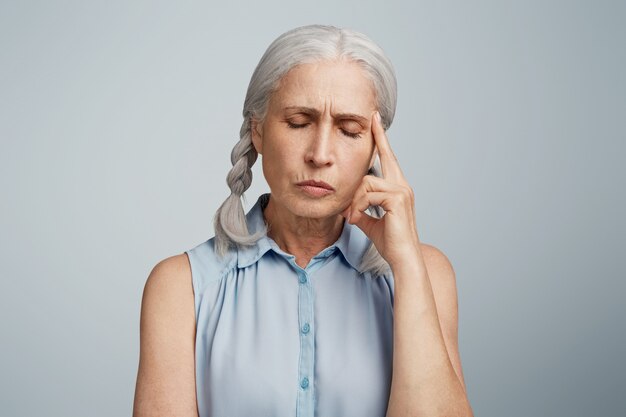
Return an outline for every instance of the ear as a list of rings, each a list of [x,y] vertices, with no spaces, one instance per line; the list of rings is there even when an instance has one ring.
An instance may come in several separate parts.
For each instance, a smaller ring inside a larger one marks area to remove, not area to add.
[[[255,119],[257,118],[252,117],[250,122],[251,128],[251,139],[256,150],[258,154],[262,154],[262,127],[263,127],[262,123]]]

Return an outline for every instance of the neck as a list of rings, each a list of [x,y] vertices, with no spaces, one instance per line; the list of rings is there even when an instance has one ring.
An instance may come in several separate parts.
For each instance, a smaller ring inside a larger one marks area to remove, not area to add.
[[[313,218],[297,216],[279,204],[270,196],[269,202],[263,212],[265,218],[268,225],[268,235],[284,252],[294,255],[296,259],[296,264],[304,268],[309,262],[312,257],[337,241],[342,232],[344,219],[340,214],[324,218]]]

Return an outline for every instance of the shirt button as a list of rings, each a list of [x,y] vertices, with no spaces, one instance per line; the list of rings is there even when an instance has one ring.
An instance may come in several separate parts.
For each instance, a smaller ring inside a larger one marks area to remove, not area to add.
[[[306,283],[307,279],[305,275],[301,275],[299,278],[299,282],[303,284]]]
[[[300,384],[302,388],[307,388],[309,384],[309,381],[307,377],[305,377],[301,380],[301,384]]]
[[[309,323],[305,323],[302,328],[302,332],[306,334],[307,333],[309,332],[310,328],[310,327]]]

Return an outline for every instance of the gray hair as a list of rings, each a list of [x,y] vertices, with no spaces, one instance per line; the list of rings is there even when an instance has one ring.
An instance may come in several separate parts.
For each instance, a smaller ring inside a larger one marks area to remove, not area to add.
[[[397,84],[393,66],[382,49],[365,35],[353,30],[324,25],[309,25],[296,28],[286,32],[272,42],[262,57],[253,73],[248,87],[243,109],[244,120],[240,130],[240,139],[231,152],[232,167],[227,176],[227,183],[231,193],[216,212],[214,217],[215,241],[215,252],[222,258],[231,246],[239,245],[246,246],[253,245],[267,233],[267,225],[253,234],[249,233],[241,198],[252,182],[252,167],[258,156],[251,139],[251,118],[263,121],[266,115],[269,101],[272,95],[279,87],[281,79],[289,70],[298,65],[326,60],[338,60],[343,59],[358,63],[372,82],[375,90],[377,104],[383,126],[386,131],[393,121],[397,99]],[[389,265],[379,253],[371,241],[369,247],[361,259],[360,272],[370,272],[372,276],[377,277],[390,271]],[[380,218],[385,214],[381,206],[371,206],[366,210],[374,217]],[[378,156],[368,174],[382,177]]]

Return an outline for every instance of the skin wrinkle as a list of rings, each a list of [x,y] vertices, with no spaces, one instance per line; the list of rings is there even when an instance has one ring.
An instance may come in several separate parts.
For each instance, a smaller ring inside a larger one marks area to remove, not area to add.
[[[271,190],[270,200],[263,214],[270,227],[268,234],[282,250],[295,256],[295,262],[305,269],[311,258],[338,239],[344,223],[342,212],[351,206],[350,224],[355,224],[369,236],[392,269],[394,282],[393,374],[387,412],[388,417],[450,415],[473,416],[462,382],[459,378],[461,366],[458,360],[458,342],[449,336],[456,326],[457,306],[454,275],[426,262],[423,254],[431,250],[420,242],[415,227],[414,194],[403,175],[395,155],[389,146],[382,124],[378,120],[359,140],[346,136],[336,124],[333,115],[342,112],[371,115],[371,124],[376,110],[372,85],[359,66],[326,62],[322,64],[304,65],[286,75],[282,87],[270,100],[267,118],[263,123],[254,123],[252,138],[255,148],[262,157],[263,172]],[[321,179],[336,188],[336,192],[321,198],[309,197],[294,184],[305,179]],[[307,123],[306,127],[294,129],[284,122],[284,104],[314,108],[314,114],[300,115]],[[384,219],[373,221],[364,216],[365,203],[382,205],[386,212]],[[365,176],[379,150],[383,178]]]
[[[361,129],[367,129],[369,120],[365,117],[354,113],[335,113],[331,111],[332,118],[343,120],[341,119],[354,119],[353,121],[358,123]],[[310,114],[316,118],[320,118],[320,113],[317,109],[309,107],[303,106],[288,106],[283,109],[286,111],[296,111],[292,114],[304,113],[305,114]]]
[[[269,92],[268,75],[292,61],[273,67],[270,54],[268,67],[257,67],[244,104],[244,123],[240,132],[246,148],[253,142],[255,153],[262,156],[264,176],[271,188],[271,205],[263,213],[270,229],[268,233],[284,251],[293,254],[300,266],[305,268],[310,257],[336,239],[341,229],[341,222],[332,224],[354,178],[361,178],[351,202],[340,214],[367,235],[371,242],[363,258],[363,271],[371,272],[373,277],[391,277],[395,286],[393,301],[393,373],[386,417],[412,416],[417,417],[450,416],[471,417],[472,413],[463,384],[457,337],[458,318],[455,275],[444,254],[433,246],[419,243],[415,222],[414,193],[400,169],[397,158],[391,149],[385,131],[395,115],[397,88],[393,66],[377,48],[376,55],[352,61],[324,61],[320,64],[299,67],[299,71],[282,73]],[[372,116],[363,139],[355,140],[342,133],[345,123],[337,118],[337,112],[353,112]],[[296,183],[305,179],[325,180],[340,191],[327,198],[314,198],[293,192]],[[221,207],[239,214],[243,212],[240,196],[234,192]],[[248,236],[244,223],[232,225],[232,235],[243,241]],[[311,106],[315,111],[286,114],[282,106]],[[380,165],[366,171],[367,165],[357,163],[375,155],[380,152]],[[364,97],[365,92],[374,96],[377,92],[383,95],[380,100]],[[363,214],[368,207],[376,213],[375,219]],[[363,157],[362,143],[367,143],[370,153]],[[230,227],[225,216],[220,216],[220,224]],[[216,233],[222,243],[230,240]],[[235,171],[238,177],[243,167],[239,166]],[[288,48],[298,48],[299,44],[295,42]],[[374,110],[383,110],[381,115],[374,114]],[[337,226],[336,233],[327,232]],[[274,107],[268,110],[272,98]],[[357,108],[369,104],[369,108]]]
[[[305,266],[313,256],[334,243],[341,234],[344,220],[341,212],[349,206],[355,191],[373,163],[376,155],[374,139],[371,133],[371,117],[376,110],[376,96],[372,82],[357,63],[324,61],[319,63],[300,65],[288,72],[269,101],[265,121],[252,120],[252,141],[257,151],[262,157],[263,173],[271,191],[270,201],[264,212],[268,226],[268,235],[286,252],[295,255],[297,264]],[[322,180],[334,187],[336,192],[325,197],[314,198],[307,195],[295,184],[308,179]],[[299,128],[289,127],[288,122],[307,125]],[[359,138],[351,137],[344,132],[360,134]],[[348,121],[345,115],[354,115]],[[367,120],[358,120],[354,114]],[[289,111],[287,107],[299,107]]]

